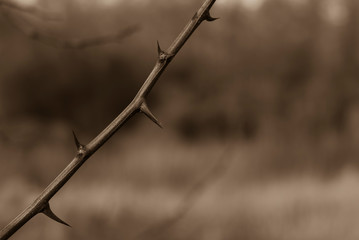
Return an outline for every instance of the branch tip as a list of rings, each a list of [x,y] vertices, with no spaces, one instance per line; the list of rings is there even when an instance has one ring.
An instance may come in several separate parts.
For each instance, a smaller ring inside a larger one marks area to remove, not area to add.
[[[163,127],[159,120],[158,120],[150,110],[147,105],[146,102],[143,102],[140,107],[140,111],[143,113],[152,121],[158,126],[162,129],[163,129]]]
[[[51,219],[57,222],[67,226],[70,227],[72,227],[64,221],[62,220],[53,213],[50,207],[49,203],[47,203],[43,210],[41,212]]]

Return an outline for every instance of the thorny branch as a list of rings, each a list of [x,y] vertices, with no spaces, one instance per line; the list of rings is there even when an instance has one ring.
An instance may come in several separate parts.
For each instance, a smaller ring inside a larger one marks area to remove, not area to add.
[[[77,148],[77,153],[73,160],[64,169],[28,207],[4,228],[0,232],[0,240],[8,239],[28,221],[39,213],[43,213],[54,220],[63,223],[50,209],[49,201],[63,186],[92,154],[93,154],[120,128],[133,116],[139,112],[143,113],[155,123],[161,127],[161,124],[149,109],[146,103],[146,98],[161,75],[168,65],[192,34],[203,21],[212,21],[216,19],[211,17],[209,11],[216,0],[206,0],[182,31],[166,51],[162,50],[158,43],[158,59],[153,69],[132,101],[102,132],[86,145],[81,144],[74,133],[74,137]]]

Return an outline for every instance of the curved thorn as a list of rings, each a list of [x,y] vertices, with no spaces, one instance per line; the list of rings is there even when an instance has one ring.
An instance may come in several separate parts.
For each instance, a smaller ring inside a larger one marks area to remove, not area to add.
[[[51,219],[57,222],[65,225],[69,227],[71,227],[71,226],[62,220],[53,213],[50,207],[49,203],[48,202],[42,211],[43,215],[44,214]]]
[[[214,21],[220,18],[214,18],[210,16],[209,16],[205,19],[210,22],[213,21]]]
[[[146,102],[143,102],[140,107],[140,111],[145,114],[148,118],[161,128],[163,128],[162,124],[159,121],[150,110],[147,105]]]
[[[79,141],[74,131],[72,131],[74,139],[77,149],[77,150],[81,150],[79,149],[83,148],[83,146]]]
[[[210,21],[208,22],[214,21],[220,18],[215,18],[211,16],[209,11],[208,10],[205,16],[205,20]]]

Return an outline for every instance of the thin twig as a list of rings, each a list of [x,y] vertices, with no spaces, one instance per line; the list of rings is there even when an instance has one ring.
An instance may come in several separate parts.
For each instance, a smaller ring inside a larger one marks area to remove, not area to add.
[[[3,14],[8,20],[11,25],[20,32],[29,38],[33,40],[38,41],[46,45],[57,48],[68,49],[81,49],[103,45],[108,44],[121,42],[125,38],[130,36],[136,32],[140,29],[140,25],[135,25],[129,26],[113,34],[109,34],[101,36],[87,38],[69,39],[64,39],[57,37],[52,36],[41,31],[37,30],[33,27],[28,22],[20,23],[7,13],[3,12]]]
[[[96,137],[92,141],[86,145],[81,144],[74,133],[75,142],[77,147],[77,153],[73,160],[65,168],[46,188],[36,199],[31,205],[30,205],[11,222],[5,228],[0,231],[0,240],[4,240],[10,237],[28,221],[33,217],[39,213],[47,213],[51,212],[49,202],[50,200],[63,186],[92,154],[93,154],[120,128],[133,116],[139,112],[143,113],[159,126],[160,124],[156,117],[150,111],[146,103],[146,98],[161,75],[168,65],[172,60],[188,39],[201,23],[203,21],[211,21],[216,20],[210,16],[209,11],[216,0],[206,0],[168,49],[167,51],[163,51],[158,44],[158,59],[152,71],[130,104]],[[54,214],[53,219],[58,221]]]
[[[57,21],[62,20],[62,18],[58,13],[52,12],[47,11],[38,7],[32,6],[27,6],[13,1],[5,0],[0,0],[0,7],[5,7],[9,9],[24,13],[29,14],[43,20],[52,21]]]
[[[32,39],[55,48],[74,49],[81,49],[98,46],[118,42],[131,35],[139,30],[139,26],[135,25],[134,26],[130,26],[116,33],[100,36],[90,38],[74,39],[63,39],[54,37],[38,31],[23,31],[23,33]]]

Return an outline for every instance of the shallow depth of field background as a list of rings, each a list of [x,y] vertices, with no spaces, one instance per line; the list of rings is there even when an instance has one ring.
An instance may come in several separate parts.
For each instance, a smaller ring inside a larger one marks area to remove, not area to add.
[[[68,228],[39,215],[26,224],[12,239],[121,239],[229,240],[233,239],[260,240],[324,240],[359,239],[359,176],[358,172],[359,140],[359,2],[355,0],[295,0],[231,1],[217,0],[211,15],[221,17],[218,21],[201,25],[170,65],[149,96],[148,103],[165,127],[162,131],[142,115],[137,115],[92,157],[50,202],[54,212],[73,227]],[[62,15],[61,21],[48,21],[3,7],[0,14],[0,229],[4,226],[30,203],[71,160],[75,153],[71,130],[75,131],[82,142],[87,143],[107,125],[132,99],[156,61],[156,40],[165,50],[198,8],[202,1],[75,1],[70,0],[54,1],[38,0],[38,6]],[[18,30],[18,26],[46,34],[57,39],[80,39],[113,33],[130,26],[139,26],[137,31],[118,42],[84,49],[64,49],[52,47],[31,39]]]

